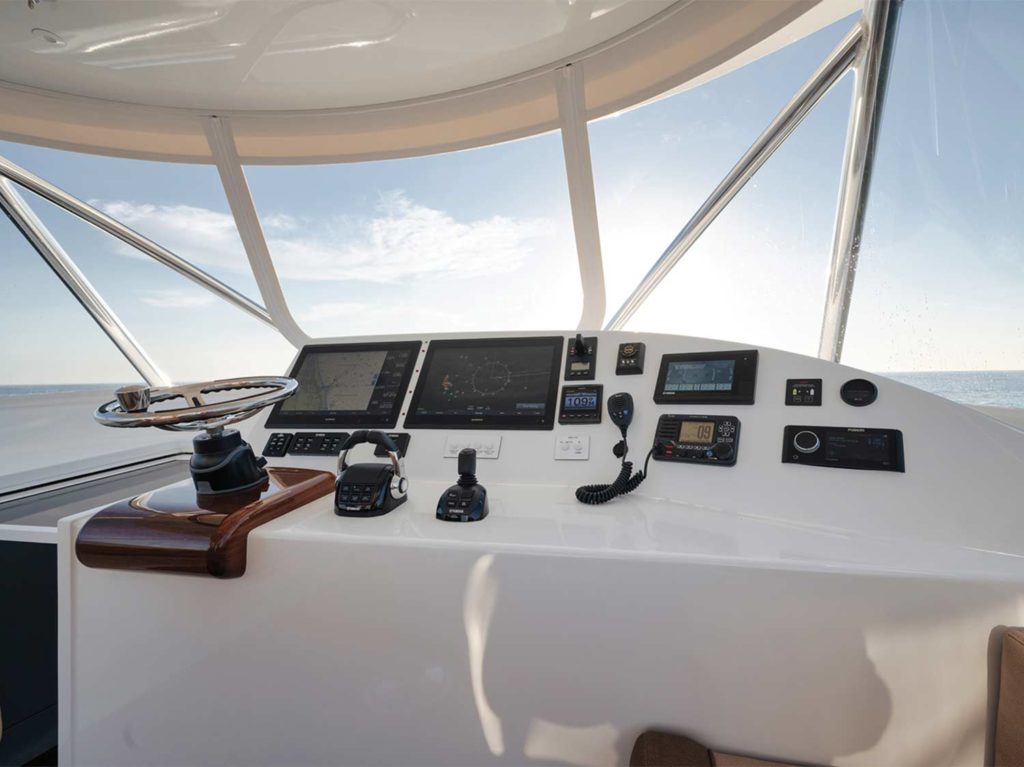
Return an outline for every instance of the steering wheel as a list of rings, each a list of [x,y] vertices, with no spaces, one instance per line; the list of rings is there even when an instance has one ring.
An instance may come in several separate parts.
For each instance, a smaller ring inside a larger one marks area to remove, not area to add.
[[[298,388],[298,381],[285,377],[244,377],[167,387],[150,387],[143,385],[124,386],[115,391],[117,399],[101,405],[93,416],[103,426],[128,428],[153,426],[170,431],[194,431],[205,430],[213,434],[221,431],[226,426],[254,416],[259,410],[292,396]],[[263,389],[261,393],[209,404],[203,395],[243,389]],[[150,412],[150,405],[182,398],[187,403],[184,407]]]

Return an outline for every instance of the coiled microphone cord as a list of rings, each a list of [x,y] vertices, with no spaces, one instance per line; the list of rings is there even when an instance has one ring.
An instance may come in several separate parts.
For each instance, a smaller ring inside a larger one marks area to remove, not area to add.
[[[579,502],[592,505],[602,504],[612,500],[617,496],[626,494],[636,489],[646,478],[650,459],[653,454],[653,447],[646,457],[643,470],[633,474],[633,463],[624,459],[629,449],[624,435],[626,430],[622,428],[623,439],[615,445],[613,452],[622,459],[620,474],[611,484],[599,484],[585,485],[576,489],[575,494]]]

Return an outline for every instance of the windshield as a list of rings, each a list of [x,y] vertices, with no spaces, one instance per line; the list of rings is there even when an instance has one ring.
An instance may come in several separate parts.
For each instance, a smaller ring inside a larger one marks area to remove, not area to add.
[[[954,2],[904,3],[891,70],[842,361],[964,402],[1024,407],[1024,219],[1020,215],[1024,161],[1024,52],[1024,3]],[[310,337],[455,331],[570,330],[580,319],[582,293],[561,136],[551,133],[488,147],[425,157],[315,166],[247,166],[245,171],[290,312]],[[830,261],[831,236],[851,91],[849,75],[832,90],[631,318],[627,328],[725,339],[815,355],[817,349]],[[609,318],[729,168],[856,20],[843,19],[729,74],[588,125]],[[282,371],[294,350],[277,332],[45,202],[26,194],[29,202],[160,366],[176,381]],[[262,303],[214,167],[108,158],[0,142],[0,153],[109,213]],[[41,313],[27,298],[51,277],[5,221],[8,249],[1,320],[13,329],[35,308],[33,331],[5,334],[3,386],[64,386],[124,380],[135,374],[115,356],[78,353],[107,342],[84,328],[81,308],[52,284],[46,289],[62,296]],[[37,353],[44,335],[55,349],[71,347],[59,366]]]

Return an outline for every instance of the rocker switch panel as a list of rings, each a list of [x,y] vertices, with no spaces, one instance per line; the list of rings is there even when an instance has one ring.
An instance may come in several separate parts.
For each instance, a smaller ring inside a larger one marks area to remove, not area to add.
[[[578,333],[574,338],[568,339],[568,347],[565,365],[564,380],[594,380],[596,373],[596,361],[598,341],[597,337],[584,337]]]

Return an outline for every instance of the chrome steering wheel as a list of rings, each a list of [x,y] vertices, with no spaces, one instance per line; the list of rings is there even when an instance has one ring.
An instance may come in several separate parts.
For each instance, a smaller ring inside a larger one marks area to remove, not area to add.
[[[167,387],[150,387],[143,385],[124,386],[115,391],[117,399],[101,405],[93,416],[103,426],[128,428],[153,426],[170,431],[196,431],[205,430],[213,434],[220,432],[226,426],[254,416],[259,410],[292,396],[298,388],[298,381],[285,377],[245,377]],[[255,394],[224,401],[208,403],[203,395],[244,389],[257,389],[266,390]],[[185,407],[154,411],[149,411],[150,405],[181,399],[187,403]]]

